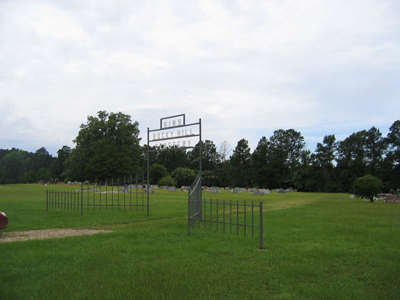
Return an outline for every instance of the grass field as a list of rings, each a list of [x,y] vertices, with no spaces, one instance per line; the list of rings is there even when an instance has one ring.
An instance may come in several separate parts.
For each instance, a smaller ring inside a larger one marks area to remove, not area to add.
[[[9,226],[2,232],[63,228],[96,229],[110,229],[112,233],[7,243],[0,243],[1,262],[0,275],[0,299],[400,299],[400,205],[380,202],[372,204],[358,199],[350,199],[348,194],[328,194],[312,193],[272,194],[261,196],[224,192],[217,194],[203,193],[206,198],[247,201],[263,201],[264,215],[264,251],[258,249],[258,237],[245,236],[193,228],[189,237],[187,233],[187,193],[157,190],[150,198],[150,217],[141,211],[87,211],[81,216],[79,211],[73,211],[52,209],[46,212],[45,189],[76,189],[76,186],[0,185],[0,210],[5,212],[10,219]]]

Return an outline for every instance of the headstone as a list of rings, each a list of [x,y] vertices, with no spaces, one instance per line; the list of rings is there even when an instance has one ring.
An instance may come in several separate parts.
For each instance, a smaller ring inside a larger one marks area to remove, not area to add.
[[[211,187],[209,190],[210,193],[218,193],[218,188],[216,187]]]
[[[176,187],[168,187],[168,190],[172,192],[176,192]]]
[[[239,187],[235,187],[233,190],[236,192],[234,193],[242,193],[244,189]]]
[[[397,196],[397,194],[390,194],[392,195],[387,195],[385,201],[385,203],[400,203],[400,197]]]

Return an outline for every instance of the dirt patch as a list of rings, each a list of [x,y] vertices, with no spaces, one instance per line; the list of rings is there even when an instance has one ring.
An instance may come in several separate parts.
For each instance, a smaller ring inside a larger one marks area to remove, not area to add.
[[[23,241],[29,240],[40,239],[61,238],[70,236],[91,235],[101,233],[109,233],[114,231],[108,230],[102,230],[80,229],[82,230],[76,229],[51,229],[49,230],[33,230],[29,231],[7,232],[0,232],[0,243],[8,242]]]

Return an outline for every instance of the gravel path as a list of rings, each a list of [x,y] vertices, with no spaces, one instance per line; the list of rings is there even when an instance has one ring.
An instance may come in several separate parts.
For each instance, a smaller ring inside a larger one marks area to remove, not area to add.
[[[21,241],[37,239],[62,238],[68,236],[91,235],[101,233],[109,233],[113,231],[109,230],[98,230],[84,229],[80,230],[76,229],[53,229],[49,230],[35,230],[29,231],[7,232],[0,232],[0,243],[9,242]]]

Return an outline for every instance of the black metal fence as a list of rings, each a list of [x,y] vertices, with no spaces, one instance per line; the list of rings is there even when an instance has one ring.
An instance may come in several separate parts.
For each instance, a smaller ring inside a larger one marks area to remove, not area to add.
[[[205,199],[201,200],[194,199],[189,197],[189,236],[190,234],[190,227],[198,220],[198,228],[203,227],[206,229],[227,232],[231,233],[236,232],[236,234],[242,233],[246,235],[251,233],[253,238],[255,229],[259,229],[260,249],[263,249],[263,212],[262,203],[260,200],[259,204],[254,204],[253,201],[249,204],[245,201],[242,203],[229,201],[209,200]],[[201,210],[190,210],[193,206],[201,207]]]
[[[93,210],[129,211],[147,210],[147,215],[149,215],[149,203],[145,196],[147,186],[141,183],[145,182],[145,177],[143,174],[141,178],[136,177],[133,182],[131,175],[128,179],[119,180],[119,178],[115,182],[113,178],[111,181],[106,181],[103,185],[100,180],[99,184],[81,184],[80,190],[46,190],[46,210],[53,209],[75,210],[80,211],[82,216],[84,211]]]

